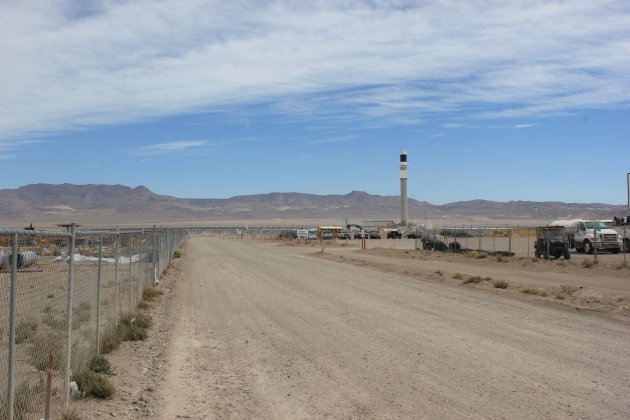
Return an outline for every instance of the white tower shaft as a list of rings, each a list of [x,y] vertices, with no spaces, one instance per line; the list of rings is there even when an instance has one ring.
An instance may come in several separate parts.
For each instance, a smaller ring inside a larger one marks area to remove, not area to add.
[[[401,226],[407,226],[408,222],[407,193],[407,183],[408,173],[407,152],[403,149],[400,155],[400,188],[401,210]]]

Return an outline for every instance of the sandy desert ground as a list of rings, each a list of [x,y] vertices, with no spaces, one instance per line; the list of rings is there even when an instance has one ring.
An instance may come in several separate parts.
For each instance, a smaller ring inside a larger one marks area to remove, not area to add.
[[[181,259],[177,259],[160,286],[165,293],[153,309],[155,324],[146,342],[126,343],[110,357],[119,374],[112,378],[119,392],[109,401],[81,400],[72,404],[86,418],[321,418],[630,418],[630,360],[624,351],[630,344],[630,271],[611,260],[586,269],[578,258],[570,261],[536,261],[521,257],[503,260],[393,248],[384,240],[363,252],[354,244],[319,245],[290,242],[237,240],[193,236],[186,242]],[[507,289],[493,287],[498,279],[508,281]],[[474,277],[491,278],[477,283],[465,281]]]

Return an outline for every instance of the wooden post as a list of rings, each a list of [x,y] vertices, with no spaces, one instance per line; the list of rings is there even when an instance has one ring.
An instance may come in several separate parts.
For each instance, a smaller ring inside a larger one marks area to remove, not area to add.
[[[51,404],[52,386],[53,373],[54,365],[53,354],[49,354],[48,365],[47,374],[46,372],[47,378],[47,385],[46,394],[45,409],[44,420],[50,420],[50,408]]]

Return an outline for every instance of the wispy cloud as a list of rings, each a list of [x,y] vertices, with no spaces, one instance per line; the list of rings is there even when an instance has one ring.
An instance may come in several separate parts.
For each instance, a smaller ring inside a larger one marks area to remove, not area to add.
[[[206,143],[203,141],[178,141],[174,142],[155,144],[146,146],[130,150],[132,154],[142,156],[148,156],[180,152],[192,148],[200,147]]]
[[[518,124],[513,127],[519,129],[525,128],[529,128],[534,127],[539,125],[536,123],[531,123],[529,124]]]
[[[88,2],[99,7],[84,7],[82,2],[1,2],[0,7],[0,61],[0,141],[55,131],[63,131],[103,124],[131,122],[192,112],[228,112],[244,105],[259,105],[269,112],[324,121],[359,121],[366,124],[417,124],[441,114],[470,120],[559,115],[577,110],[626,106],[630,103],[630,80],[626,75],[630,64],[630,8],[625,0],[600,0],[497,2],[483,0],[418,2],[350,0],[342,2],[324,0],[316,2],[265,1],[213,2],[198,0],[174,3],[155,0],[139,0],[131,2]]]
[[[438,138],[444,136],[444,133],[437,133],[435,134],[430,135],[427,137],[432,138]]]

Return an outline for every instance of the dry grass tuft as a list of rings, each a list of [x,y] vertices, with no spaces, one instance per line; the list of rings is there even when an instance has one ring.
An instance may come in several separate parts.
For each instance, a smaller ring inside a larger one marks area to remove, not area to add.
[[[496,288],[505,289],[509,287],[509,283],[505,280],[498,280],[494,282],[493,285]]]
[[[143,290],[143,292],[142,299],[149,302],[153,301],[156,297],[162,295],[163,293],[162,291],[154,287],[150,287],[152,288],[147,288]]]
[[[461,283],[466,284],[472,283],[477,284],[483,281],[489,281],[493,280],[489,277],[476,276],[472,276],[467,278]]]

